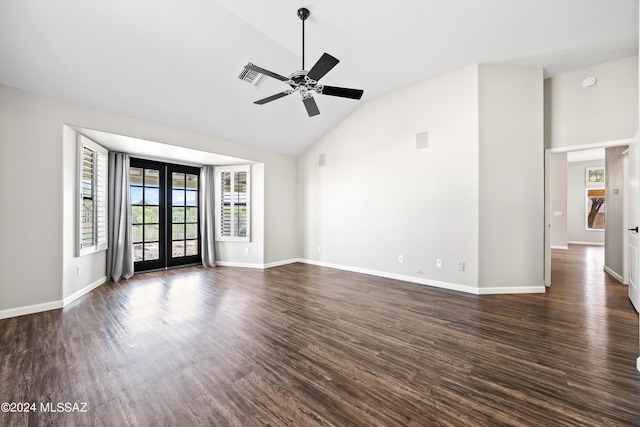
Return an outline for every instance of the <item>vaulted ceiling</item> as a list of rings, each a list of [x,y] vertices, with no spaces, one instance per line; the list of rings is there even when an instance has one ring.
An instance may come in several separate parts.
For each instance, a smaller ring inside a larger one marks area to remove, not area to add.
[[[320,0],[292,1],[116,1],[24,1],[0,0],[0,84],[170,126],[296,156],[338,124],[363,102],[478,62],[544,67],[546,77],[597,64],[638,54],[638,0],[538,0],[324,1]],[[306,69],[326,51],[342,61],[322,80],[324,84],[365,89],[362,101],[316,95],[321,115],[309,118],[297,94],[260,106],[252,102],[287,89],[285,83],[268,78],[259,89],[236,78],[248,61],[286,76],[301,67],[301,22],[295,12],[305,6],[312,12],[306,23]]]

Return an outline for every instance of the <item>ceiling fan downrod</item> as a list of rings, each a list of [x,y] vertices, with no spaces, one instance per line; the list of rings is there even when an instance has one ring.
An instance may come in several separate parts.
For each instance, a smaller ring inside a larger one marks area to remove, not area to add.
[[[310,11],[306,8],[301,8],[297,10],[297,15],[302,21],[302,70],[305,70],[305,20],[309,17],[310,13]]]

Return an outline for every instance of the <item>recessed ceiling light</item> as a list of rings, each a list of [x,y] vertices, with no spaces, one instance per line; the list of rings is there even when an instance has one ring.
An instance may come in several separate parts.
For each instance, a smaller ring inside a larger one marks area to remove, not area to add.
[[[593,86],[596,84],[597,80],[595,77],[588,77],[584,79],[581,84],[582,88],[588,88]]]

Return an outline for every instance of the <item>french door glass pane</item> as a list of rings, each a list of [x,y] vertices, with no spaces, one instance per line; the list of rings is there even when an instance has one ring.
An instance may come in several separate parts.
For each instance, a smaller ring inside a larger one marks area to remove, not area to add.
[[[132,217],[132,223],[135,224],[142,224],[143,222],[143,207],[141,206],[133,206],[131,207]]]
[[[184,189],[185,187],[185,173],[173,172],[172,175],[172,188],[177,189]]]
[[[143,242],[143,225],[133,225],[132,228],[132,239],[133,243]]]
[[[186,256],[185,255],[184,241],[175,241],[173,242],[172,243],[172,257],[174,258]]]
[[[185,204],[185,191],[183,190],[178,190],[174,189],[173,191],[172,189],[172,206],[184,206]]]
[[[183,207],[173,207],[172,210],[172,223],[181,223],[185,222],[185,208]]]
[[[190,223],[194,223],[197,222],[198,217],[198,213],[197,208],[190,207],[186,207],[186,219],[184,222]]]
[[[130,192],[131,204],[134,205],[139,205],[143,204],[143,187],[132,187],[134,186],[130,187]]]
[[[172,231],[172,240],[182,240],[186,237],[184,237],[185,233],[185,225],[183,224],[173,224]]]
[[[195,239],[198,237],[197,234],[197,228],[198,230],[197,224],[186,224],[186,228],[185,237],[187,239]]]
[[[186,187],[187,189],[196,190],[198,189],[198,175],[188,174],[186,176]]]
[[[143,260],[143,244],[139,243],[133,245],[134,262],[144,261]]]
[[[159,240],[159,225],[155,224],[153,225],[145,225],[144,236],[144,242],[154,242]]]
[[[159,170],[150,169],[146,169],[145,172],[145,178],[144,182],[146,187],[159,187]]]
[[[158,223],[159,221],[159,207],[157,206],[145,206],[144,211],[145,222],[148,223]]]
[[[198,195],[197,191],[192,191],[188,190],[190,191],[186,191],[186,198],[185,202],[187,206],[197,206],[197,195]]]
[[[192,240],[190,241],[186,241],[186,256],[190,256],[199,254],[198,253],[198,241],[196,240]]]
[[[152,243],[145,243],[144,246],[144,259],[147,260],[154,260],[159,259],[160,254],[159,251],[159,244],[158,242],[154,242]]]
[[[143,173],[141,168],[130,167],[130,185],[143,185]]]
[[[158,188],[151,188],[145,187],[145,191],[144,202],[145,205],[159,205],[159,197],[160,193]]]

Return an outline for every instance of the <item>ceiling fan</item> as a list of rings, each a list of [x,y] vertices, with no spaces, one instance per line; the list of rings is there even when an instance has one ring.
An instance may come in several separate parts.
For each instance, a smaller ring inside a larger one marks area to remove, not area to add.
[[[291,94],[295,92],[299,92],[309,117],[318,115],[320,112],[313,96],[312,92],[319,94],[360,100],[363,94],[364,90],[322,85],[317,82],[339,63],[339,60],[327,53],[323,54],[310,70],[306,71],[305,68],[304,23],[310,14],[309,10],[305,8],[300,8],[297,12],[298,17],[302,20],[302,70],[295,71],[287,77],[265,69],[255,65],[250,62],[245,66],[240,78],[243,79],[243,75],[250,72],[257,73],[282,81],[292,88],[254,102],[256,104],[262,105]],[[254,76],[256,79],[260,77]]]

